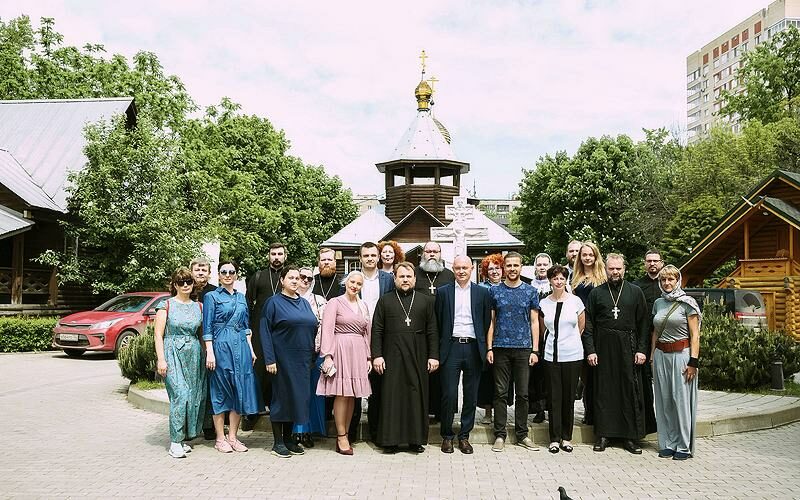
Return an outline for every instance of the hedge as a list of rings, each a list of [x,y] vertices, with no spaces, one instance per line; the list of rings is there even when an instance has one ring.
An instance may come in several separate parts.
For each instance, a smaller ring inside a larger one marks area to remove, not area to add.
[[[0,352],[10,352],[43,351],[51,349],[53,330],[58,321],[59,317],[46,317],[11,316],[7,317],[0,317]]]
[[[154,340],[154,330],[152,325],[148,325],[146,332],[133,338],[128,345],[119,350],[118,357],[118,364],[120,368],[122,376],[134,382],[141,380],[155,380],[157,375],[156,371],[157,359]]]
[[[785,332],[764,330],[757,332],[745,327],[730,315],[723,313],[717,304],[707,303],[704,307],[704,313],[700,336],[700,364],[699,379],[701,387],[709,389],[736,390],[747,390],[761,388],[771,382],[771,364],[777,360],[782,361],[784,374],[787,378],[800,370],[800,344]]]

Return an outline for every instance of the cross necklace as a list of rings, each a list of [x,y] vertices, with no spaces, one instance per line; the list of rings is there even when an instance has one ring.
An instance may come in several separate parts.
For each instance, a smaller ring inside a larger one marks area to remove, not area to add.
[[[615,320],[618,319],[618,313],[621,311],[618,307],[618,302],[619,302],[624,285],[624,280],[622,282],[619,293],[615,301],[613,294],[609,283],[609,291],[614,308],[612,310]]]
[[[278,283],[273,283],[272,269],[271,266],[268,270],[269,277],[270,283],[270,288],[272,292],[273,296],[277,294],[277,289],[280,284],[280,280],[278,280]],[[280,270],[277,271],[280,272]]]
[[[432,280],[431,279],[428,273],[426,272],[425,274],[430,283],[429,289],[432,295],[435,295],[436,289],[434,285],[435,280],[439,277],[438,276],[439,272],[437,272]]]
[[[415,291],[412,290],[412,296],[410,304],[408,311],[407,312],[398,293],[396,289],[395,292],[402,309],[406,316],[404,321],[409,328],[411,324],[410,314],[412,309],[415,296]]]
[[[325,292],[322,281],[320,276],[320,291],[321,289],[322,294],[326,301],[329,300],[328,297],[336,280],[336,272],[333,276],[332,280],[327,292]]]

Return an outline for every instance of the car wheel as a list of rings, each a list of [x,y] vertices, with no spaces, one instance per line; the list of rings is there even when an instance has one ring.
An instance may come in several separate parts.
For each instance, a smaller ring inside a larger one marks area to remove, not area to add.
[[[116,343],[115,352],[118,356],[119,351],[130,343],[134,337],[138,335],[137,331],[130,330],[126,330],[121,332],[118,337]]]
[[[69,357],[75,358],[79,357],[84,354],[85,350],[83,349],[64,349],[64,353]]]

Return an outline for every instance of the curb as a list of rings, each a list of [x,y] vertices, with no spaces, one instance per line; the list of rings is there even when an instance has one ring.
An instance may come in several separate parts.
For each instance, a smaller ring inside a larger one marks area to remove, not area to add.
[[[760,413],[740,413],[730,417],[707,420],[698,420],[696,426],[696,437],[704,438],[744,432],[769,429],[800,421],[800,404],[794,404],[768,412]],[[169,415],[169,401],[161,392],[139,389],[130,384],[127,395],[129,403],[138,408],[160,414]],[[470,437],[473,444],[491,444],[495,441],[493,431],[490,425],[476,423]],[[594,444],[593,426],[575,423],[573,434],[573,443]],[[535,443],[549,443],[549,431],[548,424],[544,422],[539,424],[529,424],[529,434]],[[431,424],[429,428],[429,443],[434,444],[441,443],[440,424]],[[261,416],[256,423],[254,431],[271,433],[271,425],[268,416]],[[366,421],[363,417],[358,430],[358,440],[365,440],[369,433]],[[508,443],[513,445],[516,441],[513,424],[507,427]],[[335,435],[335,425],[332,421],[328,423],[328,436]],[[643,441],[652,442],[657,440],[657,435],[653,433],[646,436]],[[454,429],[458,429],[458,422],[454,422]]]

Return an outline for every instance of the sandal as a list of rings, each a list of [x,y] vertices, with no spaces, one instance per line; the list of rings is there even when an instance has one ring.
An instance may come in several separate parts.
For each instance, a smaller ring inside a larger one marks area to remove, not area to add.
[[[562,442],[561,446],[560,444],[560,449],[568,453],[571,453],[573,450],[573,446],[568,442]]]
[[[558,443],[554,442],[549,444],[548,451],[553,454],[560,452],[559,451],[559,447]]]

